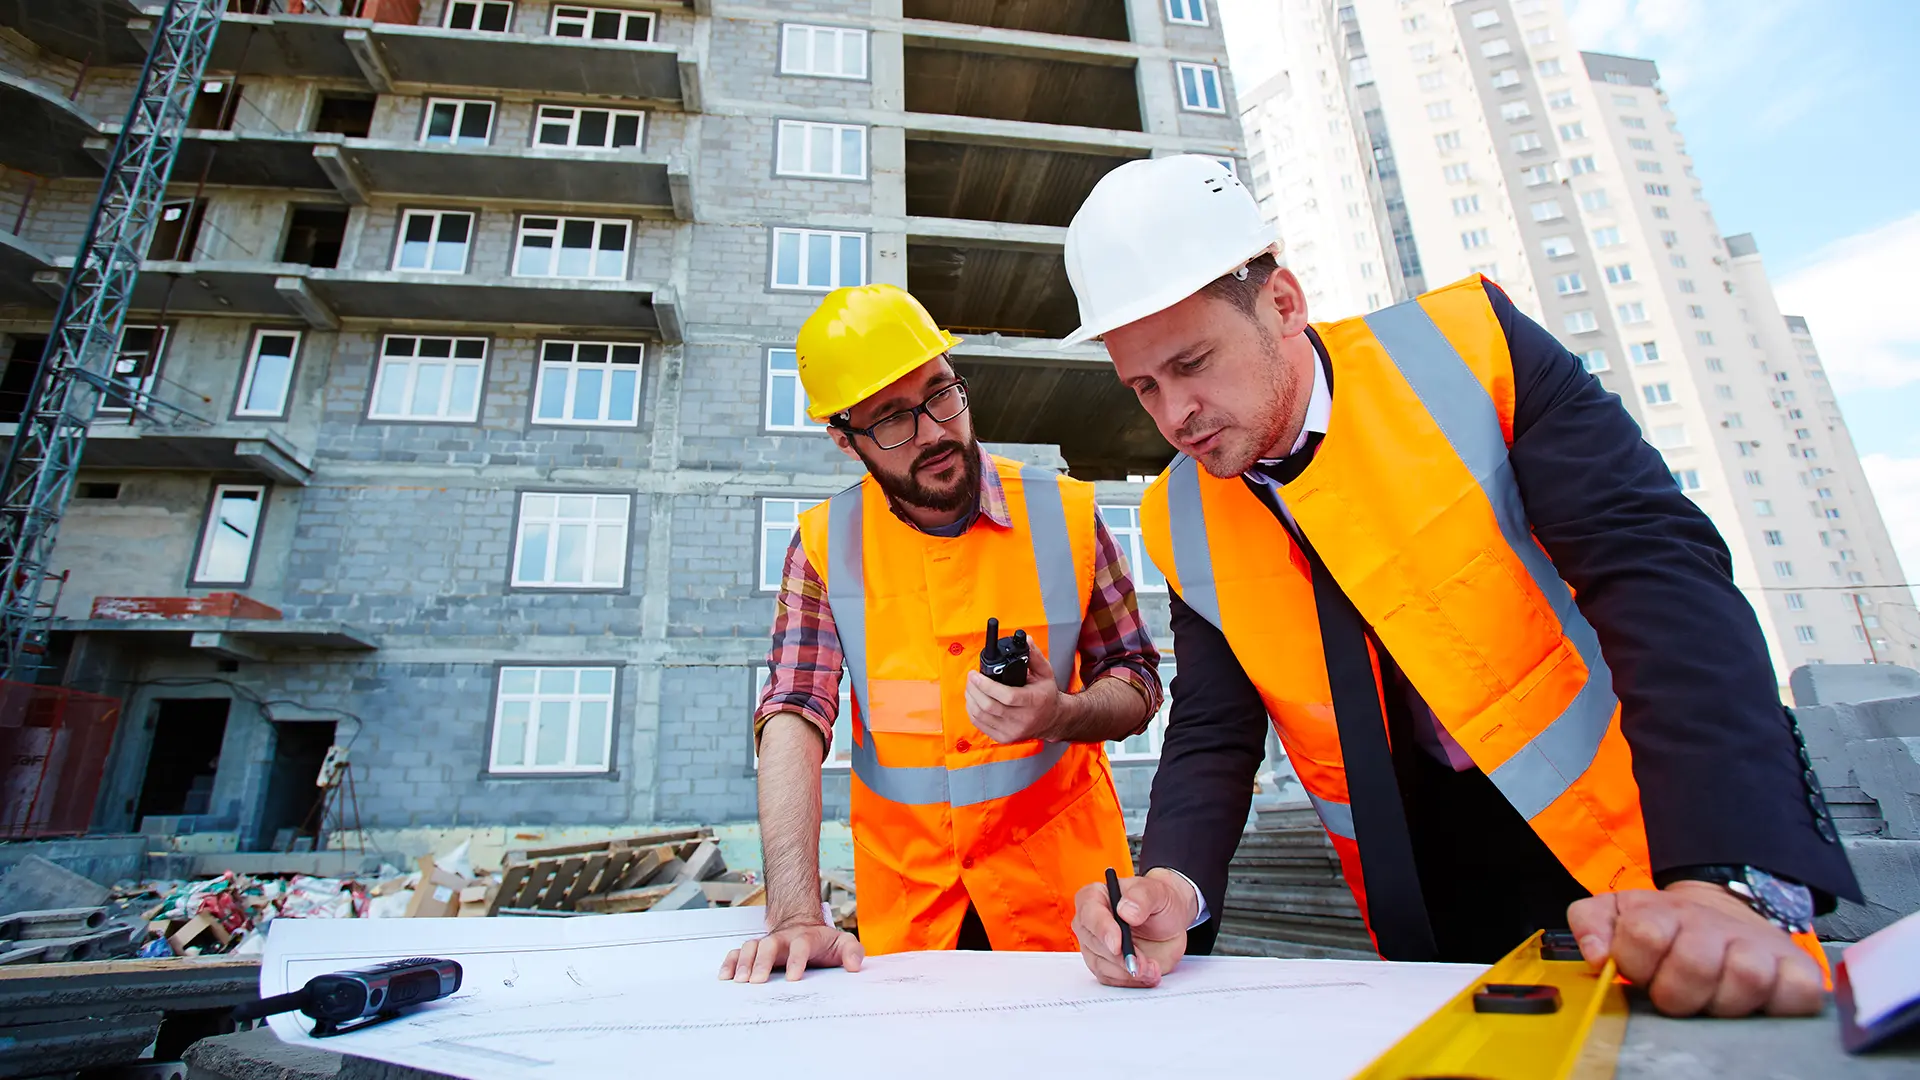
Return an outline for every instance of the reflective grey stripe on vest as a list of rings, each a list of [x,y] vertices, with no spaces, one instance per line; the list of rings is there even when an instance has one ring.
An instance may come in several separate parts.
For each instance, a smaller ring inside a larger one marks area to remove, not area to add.
[[[1366,317],[1366,322],[1486,495],[1504,538],[1559,621],[1560,629],[1589,669],[1586,684],[1558,717],[1489,776],[1523,817],[1532,818],[1557,800],[1590,766],[1608,730],[1618,704],[1595,631],[1578,608],[1570,590],[1534,538],[1528,525],[1496,406],[1472,370],[1420,305],[1409,301]]]
[[[1560,629],[1588,667],[1588,681],[1559,717],[1489,775],[1491,779],[1523,817],[1532,818],[1557,800],[1590,765],[1607,731],[1617,705],[1608,668],[1591,625],[1579,611],[1569,589],[1531,535],[1495,405],[1469,367],[1419,304],[1409,301],[1366,317],[1366,322],[1478,483],[1491,505],[1504,538],[1558,618]],[[1222,630],[1212,562],[1200,500],[1200,485],[1193,461],[1180,456],[1168,470],[1168,514],[1181,600]]]
[[[1014,795],[1045,775],[1066,753],[1066,743],[1043,743],[1039,754],[949,770],[940,766],[900,767],[880,764],[868,723],[868,643],[865,602],[862,496],[863,482],[840,492],[830,500],[827,546],[829,570],[827,592],[851,684],[859,730],[852,751],[854,772],[874,794],[901,805],[972,805]],[[1057,474],[1029,467],[1021,472],[1027,499],[1028,522],[1049,630],[1049,659],[1063,690],[1071,681],[1082,619],[1072,549]]]
[[[1326,829],[1331,834],[1350,840],[1355,840],[1355,831],[1350,803],[1325,800],[1308,790],[1308,797]]]

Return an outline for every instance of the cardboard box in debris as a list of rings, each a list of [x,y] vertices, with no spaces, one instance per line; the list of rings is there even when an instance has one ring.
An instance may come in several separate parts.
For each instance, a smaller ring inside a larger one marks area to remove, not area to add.
[[[384,864],[376,874],[345,877],[250,875],[233,872],[191,881],[126,882],[108,891],[76,875],[70,889],[51,872],[69,873],[47,863],[53,887],[40,895],[79,903],[0,916],[0,964],[99,959],[130,955],[153,957],[258,953],[264,950],[263,928],[276,918],[337,918],[567,916],[764,905],[765,889],[753,871],[728,871],[712,830],[700,828],[657,832],[591,843],[507,851],[498,869],[473,867],[466,842],[443,854],[422,856],[410,872]],[[852,884],[829,874],[822,879],[822,896],[841,928],[857,930],[857,908]]]

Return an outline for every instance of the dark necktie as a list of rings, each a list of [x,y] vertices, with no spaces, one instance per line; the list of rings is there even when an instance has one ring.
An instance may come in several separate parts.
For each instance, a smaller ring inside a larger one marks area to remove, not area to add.
[[[1288,527],[1311,566],[1314,593],[1368,908],[1368,920],[1381,955],[1388,960],[1422,962],[1437,959],[1437,949],[1415,862],[1412,843],[1381,706],[1381,692],[1368,647],[1369,630],[1365,622],[1300,529],[1278,513],[1278,494],[1258,484],[1251,484]],[[1303,449],[1274,464],[1256,464],[1256,471],[1280,484],[1291,482],[1308,466],[1321,442],[1321,433],[1311,432]],[[1391,662],[1382,648],[1382,667]],[[1411,739],[1410,731],[1395,734]]]

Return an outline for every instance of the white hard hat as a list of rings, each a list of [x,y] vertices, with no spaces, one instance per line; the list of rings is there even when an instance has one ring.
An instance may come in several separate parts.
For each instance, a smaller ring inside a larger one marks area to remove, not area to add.
[[[1065,244],[1066,271],[1078,301],[1082,325],[1063,341],[1063,346],[1079,343],[1177,304],[1223,275],[1234,272],[1277,242],[1277,230],[1263,219],[1253,196],[1220,160],[1193,154],[1128,162],[1101,178],[1071,222]]]

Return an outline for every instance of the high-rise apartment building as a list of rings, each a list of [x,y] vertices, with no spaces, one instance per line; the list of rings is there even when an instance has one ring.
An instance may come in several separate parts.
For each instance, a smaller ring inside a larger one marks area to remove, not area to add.
[[[1555,334],[1628,407],[1681,486],[1718,525],[1733,554],[1736,582],[1755,604],[1780,677],[1806,662],[1920,662],[1920,621],[1804,322],[1781,316],[1750,236],[1722,236],[1652,61],[1578,51],[1559,0],[1281,0],[1284,72],[1248,96],[1247,124],[1254,186],[1282,232],[1320,318],[1356,314],[1383,303],[1355,286],[1377,262],[1395,270],[1391,300],[1477,272],[1497,280],[1523,311]],[[1356,191],[1355,198],[1325,197],[1331,184]],[[1370,210],[1371,232],[1348,220]]]
[[[954,360],[972,382],[975,428],[988,444],[1101,481],[1102,510],[1139,571],[1143,606],[1164,636],[1165,586],[1140,557],[1136,476],[1156,472],[1170,453],[1095,346],[1056,350],[1078,318],[1061,257],[1066,224],[1098,177],[1130,159],[1191,151],[1246,168],[1217,13],[1206,0],[593,0],[233,0],[220,30],[120,346],[117,398],[95,424],[55,556],[62,583],[47,678],[125,700],[94,827],[199,831],[250,849],[308,825],[321,755],[335,742],[351,747],[360,819],[378,838],[414,828],[750,821],[756,808],[750,713],[758,694],[782,557],[797,513],[860,475],[805,416],[791,344],[801,322],[830,288],[878,280],[908,287],[967,341]],[[152,33],[154,16],[125,0],[16,0],[0,12],[0,422],[16,421]],[[1140,810],[1159,739],[1153,730],[1114,749],[1124,801]],[[845,810],[845,735],[833,753],[827,805]]]

